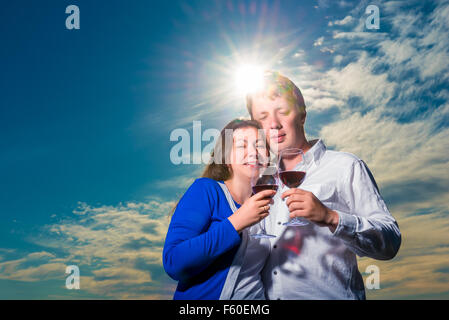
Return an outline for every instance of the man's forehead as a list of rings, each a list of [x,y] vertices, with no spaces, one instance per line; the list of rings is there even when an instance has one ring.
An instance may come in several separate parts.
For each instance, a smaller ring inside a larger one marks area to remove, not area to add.
[[[288,106],[290,105],[288,101],[285,97],[279,96],[271,96],[264,94],[259,94],[253,97],[252,106],[253,111],[258,111],[255,109],[261,109],[259,110],[270,108],[283,107]]]

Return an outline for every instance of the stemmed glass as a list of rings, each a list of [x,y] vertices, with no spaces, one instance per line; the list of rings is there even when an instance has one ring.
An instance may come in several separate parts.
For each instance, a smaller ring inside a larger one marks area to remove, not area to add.
[[[298,148],[289,148],[281,151],[279,157],[279,163],[278,167],[279,173],[279,177],[285,187],[290,188],[296,188],[300,186],[304,179],[306,174],[306,164],[304,158],[304,154],[302,150]],[[299,217],[295,217],[288,222],[284,223],[284,225],[289,226],[304,226],[310,224],[305,218]],[[290,169],[286,169],[286,163],[288,163],[290,168],[293,164],[293,167],[298,170]]]
[[[251,185],[253,194],[266,190],[273,190],[277,191],[278,187],[277,171],[277,167],[272,165],[255,165],[253,169],[251,180]],[[254,234],[249,234],[253,237],[257,239],[262,238],[272,238],[276,237],[275,235],[267,234],[265,227],[265,219],[262,219],[259,223],[260,228],[261,232]]]

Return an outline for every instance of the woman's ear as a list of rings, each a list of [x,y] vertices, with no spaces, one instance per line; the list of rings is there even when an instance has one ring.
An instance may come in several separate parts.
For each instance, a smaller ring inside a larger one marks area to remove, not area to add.
[[[229,177],[232,177],[233,173],[231,164],[227,164],[226,166],[229,174]]]

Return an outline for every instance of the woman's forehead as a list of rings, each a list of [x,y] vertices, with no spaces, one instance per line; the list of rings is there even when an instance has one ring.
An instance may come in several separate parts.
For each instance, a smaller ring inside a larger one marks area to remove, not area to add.
[[[233,135],[235,140],[241,140],[254,139],[258,138],[258,129],[253,127],[248,127],[244,128],[239,128],[234,130]]]

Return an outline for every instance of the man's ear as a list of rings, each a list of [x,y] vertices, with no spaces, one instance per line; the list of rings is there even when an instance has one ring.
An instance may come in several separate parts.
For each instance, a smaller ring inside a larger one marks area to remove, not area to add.
[[[302,125],[304,126],[306,119],[307,113],[304,109],[304,112],[302,120]]]
[[[300,113],[299,116],[300,117],[299,121],[302,126],[306,125],[305,124],[307,114],[305,110],[303,111],[305,112]]]

